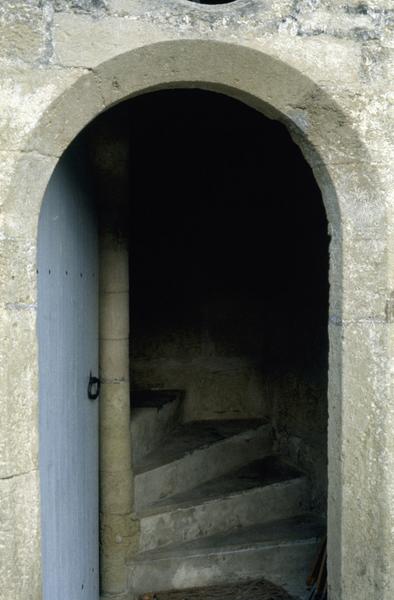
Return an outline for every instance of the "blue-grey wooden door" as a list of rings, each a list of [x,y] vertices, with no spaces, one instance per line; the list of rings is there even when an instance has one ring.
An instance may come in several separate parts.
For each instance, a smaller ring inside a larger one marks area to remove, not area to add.
[[[39,224],[38,247],[38,320],[40,403],[40,469],[43,579],[43,600],[99,600],[98,561],[98,400],[89,400],[87,393],[89,374],[98,375],[98,258],[96,217],[91,188],[84,164],[82,148],[75,147],[62,157],[49,183],[44,199]]]

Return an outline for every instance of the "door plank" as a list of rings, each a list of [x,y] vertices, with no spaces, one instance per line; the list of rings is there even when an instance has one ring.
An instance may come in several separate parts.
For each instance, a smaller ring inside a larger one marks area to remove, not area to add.
[[[75,145],[59,162],[46,191],[39,222],[38,253],[38,322],[40,389],[40,467],[43,577],[43,600],[97,600],[99,595],[98,572],[98,402],[89,400],[87,396],[89,373],[98,374],[98,259],[97,224],[92,189],[83,162],[83,149]]]

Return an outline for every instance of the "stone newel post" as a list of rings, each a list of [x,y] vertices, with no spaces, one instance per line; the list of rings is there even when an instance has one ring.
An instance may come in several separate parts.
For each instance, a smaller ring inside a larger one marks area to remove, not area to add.
[[[131,519],[132,503],[132,475],[130,425],[129,364],[129,302],[128,279],[128,255],[127,244],[124,240],[116,239],[109,233],[101,236],[100,306],[100,374],[102,383],[100,405],[100,502],[101,524],[101,568],[102,590],[111,594],[124,592],[127,588],[126,570],[125,565],[127,559],[132,523]]]
[[[100,206],[100,373],[101,383],[100,406],[100,500],[101,546],[100,551],[101,591],[104,596],[116,600],[128,599],[127,562],[138,535],[136,524],[132,518],[133,500],[133,480],[130,423],[129,342],[129,276],[128,253],[128,176],[129,166],[128,143],[122,132],[115,132],[104,123],[101,138],[94,148],[95,160],[98,173],[98,190]]]

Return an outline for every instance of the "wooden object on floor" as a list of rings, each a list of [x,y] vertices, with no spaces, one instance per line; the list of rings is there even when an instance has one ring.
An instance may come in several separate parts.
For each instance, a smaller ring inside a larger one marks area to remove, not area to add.
[[[327,600],[327,537],[325,536],[317,554],[310,574],[307,579],[307,585],[310,590],[309,600]]]

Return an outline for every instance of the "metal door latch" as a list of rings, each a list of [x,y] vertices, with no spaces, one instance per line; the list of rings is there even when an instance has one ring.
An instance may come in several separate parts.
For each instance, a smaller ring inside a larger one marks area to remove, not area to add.
[[[97,377],[92,376],[92,375],[91,371],[89,376],[88,391],[88,397],[90,400],[94,400],[98,398],[100,391],[100,379]]]

